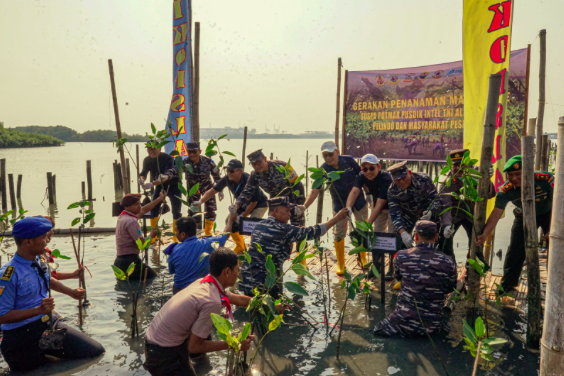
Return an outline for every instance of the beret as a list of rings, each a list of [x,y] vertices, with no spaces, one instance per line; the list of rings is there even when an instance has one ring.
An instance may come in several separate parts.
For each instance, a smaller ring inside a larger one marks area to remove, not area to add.
[[[120,203],[120,205],[125,207],[130,205],[134,204],[141,199],[141,194],[137,194],[129,193],[131,194],[126,194],[123,198]]]
[[[510,172],[520,170],[522,169],[522,155],[516,155],[514,156],[508,160],[504,167],[503,172]]]
[[[27,217],[20,220],[15,223],[13,227],[12,234],[14,237],[24,239],[30,239],[38,237],[43,235],[49,232],[53,227],[52,223],[47,219],[43,217],[40,216],[36,217]]]

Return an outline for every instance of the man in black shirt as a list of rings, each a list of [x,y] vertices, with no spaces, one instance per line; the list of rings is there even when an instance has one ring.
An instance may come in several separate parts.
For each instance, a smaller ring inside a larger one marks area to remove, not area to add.
[[[151,143],[147,143],[146,148],[149,155],[143,160],[143,168],[139,175],[139,183],[145,191],[154,186],[153,200],[158,198],[162,189],[166,191],[171,203],[173,219],[173,233],[176,229],[176,220],[181,217],[181,202],[179,198],[181,195],[178,185],[179,180],[177,176],[178,175],[174,164],[174,157],[162,152],[160,148],[158,149],[151,147]],[[156,228],[161,203],[152,210],[151,226]],[[148,173],[150,173],[150,181],[146,182]],[[172,239],[177,242],[176,235]]]

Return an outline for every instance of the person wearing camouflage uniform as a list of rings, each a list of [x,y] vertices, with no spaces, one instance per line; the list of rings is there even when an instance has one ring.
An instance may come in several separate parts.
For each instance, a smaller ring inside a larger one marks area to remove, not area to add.
[[[407,248],[411,248],[413,243],[413,239],[411,235],[416,221],[420,219],[432,221],[438,223],[443,204],[441,199],[437,198],[437,190],[431,179],[427,174],[420,172],[413,172],[409,171],[405,161],[392,166],[388,169],[394,181],[390,186],[388,190],[388,198],[389,212],[393,223],[396,229],[401,236],[403,242]],[[447,222],[448,219],[443,214],[440,219],[444,228],[444,232],[450,232],[451,227],[451,223]]]
[[[274,160],[268,161],[262,152],[262,148],[247,156],[254,170],[252,171],[245,187],[240,195],[234,205],[230,206],[229,210],[232,215],[235,215],[238,209],[249,204],[258,187],[262,188],[272,198],[277,197],[288,197],[290,203],[295,204],[291,210],[292,213],[290,221],[293,226],[305,226],[305,216],[304,214],[305,208],[300,207],[305,203],[305,194],[303,184],[300,182],[293,186],[292,185],[298,178],[297,173],[285,162],[278,160]],[[285,175],[275,167],[284,167],[288,166],[291,172],[290,176],[288,181]],[[298,196],[295,195],[294,191],[298,191]]]
[[[200,200],[201,197],[205,192],[213,187],[212,178],[216,182],[220,180],[219,171],[214,161],[209,157],[201,155],[200,145],[198,141],[187,143],[188,158],[184,159],[184,170],[187,174],[188,180],[188,189],[194,185],[199,183],[199,189],[197,193],[191,196],[189,200],[190,204]],[[213,226],[216,216],[217,207],[215,197],[211,197],[205,204],[205,236],[211,236]]]
[[[415,226],[415,247],[397,252],[394,262],[395,275],[402,283],[395,310],[388,317],[377,324],[374,329],[374,335],[389,336],[399,335],[403,337],[418,336],[437,333],[441,328],[443,316],[443,308],[446,295],[453,291],[456,285],[457,277],[457,270],[456,265],[452,258],[437,250],[434,243],[438,240],[437,224],[431,221],[423,220],[417,222]],[[423,321],[423,328],[420,321]]]
[[[267,274],[266,267],[266,256],[271,255],[277,271],[281,271],[284,261],[289,258],[293,243],[322,236],[339,221],[345,219],[349,212],[345,207],[326,223],[307,227],[298,227],[287,223],[291,216],[291,211],[295,206],[288,197],[276,197],[268,200],[269,210],[269,217],[256,225],[253,231],[248,252],[252,259],[251,264],[243,262],[241,266],[240,273],[242,280],[239,284],[239,289],[243,291],[246,295],[253,296],[253,290],[256,286],[262,293]],[[279,286],[274,286],[270,291],[270,295],[276,296],[281,292]],[[262,252],[258,252],[259,246]]]

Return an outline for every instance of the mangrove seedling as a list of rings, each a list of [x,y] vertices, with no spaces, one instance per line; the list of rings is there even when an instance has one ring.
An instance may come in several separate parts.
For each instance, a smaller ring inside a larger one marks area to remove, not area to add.
[[[228,352],[226,368],[226,375],[244,375],[246,372],[246,368],[241,359],[241,343],[247,339],[251,331],[251,324],[246,322],[246,324],[241,332],[237,335],[233,333],[233,329],[231,321],[215,313],[211,313],[211,318],[213,323],[217,330],[217,334],[219,338],[227,343],[229,347]]]
[[[284,174],[286,180],[290,183],[290,187],[288,187],[279,192],[275,197],[280,196],[286,189],[290,189],[293,194],[297,197],[301,196],[299,190],[292,189],[306,176],[303,174],[298,176],[294,169],[290,164],[291,159],[290,158],[285,166],[281,166],[275,165],[278,171]]]
[[[71,228],[78,224],[79,224],[78,231],[78,246],[75,253],[76,253],[77,261],[79,261],[79,268],[83,267],[88,270],[84,265],[85,245],[85,236],[82,235],[82,232],[86,224],[95,217],[95,213],[91,207],[92,203],[87,200],[83,200],[73,203],[68,206],[67,210],[78,209],[81,216],[76,218],[72,220],[71,224]],[[82,304],[86,306],[89,304],[87,298],[86,291],[86,287],[85,283],[84,274],[82,276],[79,280],[79,287],[82,287],[85,291],[85,298]],[[81,237],[82,239],[82,257],[81,254]],[[73,243],[74,246],[74,240]]]
[[[464,340],[467,345],[463,347],[469,350],[471,354],[475,358],[472,375],[473,376],[477,374],[479,359],[482,358],[488,361],[495,361],[491,354],[495,350],[490,346],[505,343],[508,341],[502,338],[488,337],[481,317],[477,317],[475,324],[475,331],[464,319],[463,322]]]

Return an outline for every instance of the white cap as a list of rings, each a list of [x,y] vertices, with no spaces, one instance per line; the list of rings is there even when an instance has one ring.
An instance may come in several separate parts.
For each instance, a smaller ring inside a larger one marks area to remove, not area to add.
[[[361,160],[361,165],[364,163],[369,163],[375,165],[381,164],[378,158],[375,155],[371,154],[367,154],[363,156]]]
[[[327,141],[325,142],[324,142],[321,148],[322,153],[323,152],[325,151],[329,152],[333,152],[338,149],[338,148],[335,143],[336,142],[331,141]]]

